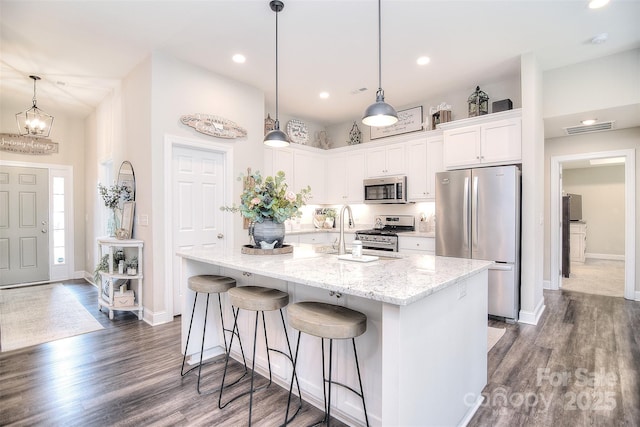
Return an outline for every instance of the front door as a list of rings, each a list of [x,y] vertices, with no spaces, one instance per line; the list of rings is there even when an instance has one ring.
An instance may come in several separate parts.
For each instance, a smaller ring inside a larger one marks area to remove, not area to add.
[[[48,178],[49,174],[48,169],[12,166],[1,166],[0,171],[0,286],[22,283],[44,282],[49,280],[49,241],[48,237],[49,189]]]
[[[220,207],[224,205],[224,155],[220,153],[192,148],[180,147],[173,147],[172,172],[173,181],[172,185],[173,203],[172,213],[173,221],[173,254],[182,249],[197,248],[210,248],[223,244],[224,232],[224,217]],[[173,311],[174,316],[181,314],[183,297],[180,285],[180,258],[174,255],[173,260]]]

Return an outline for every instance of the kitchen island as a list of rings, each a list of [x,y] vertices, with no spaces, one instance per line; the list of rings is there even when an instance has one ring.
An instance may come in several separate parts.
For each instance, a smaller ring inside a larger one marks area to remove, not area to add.
[[[462,425],[471,417],[481,401],[481,392],[487,381],[487,268],[491,263],[486,261],[419,255],[390,254],[372,262],[365,263],[338,259],[336,255],[323,253],[310,245],[295,245],[293,253],[280,255],[242,255],[239,249],[185,250],[177,254],[182,257],[181,286],[183,293],[183,313],[190,313],[195,294],[186,287],[188,277],[198,274],[219,274],[234,277],[240,285],[257,285],[276,288],[290,293],[290,302],[313,300],[343,305],[367,314],[367,332],[356,339],[369,418],[371,425],[397,426]],[[303,335],[298,373],[304,399],[322,408],[322,387],[320,357],[320,340]],[[333,415],[353,425],[362,424],[363,417],[360,399],[337,387]],[[335,373],[337,381],[353,384],[357,381],[349,341],[337,341],[338,358]],[[217,311],[209,309],[205,358],[221,353],[223,348]],[[288,388],[292,368],[284,357],[278,355],[272,358],[275,381]],[[270,345],[286,348],[277,313],[267,313]],[[198,304],[189,354],[199,360],[199,346],[204,309],[203,302]],[[252,315],[240,313],[239,326],[243,342],[252,343]],[[259,343],[256,363],[258,372],[266,372],[266,356]],[[190,318],[183,315],[183,349]],[[229,304],[223,308],[226,321],[233,322]],[[239,349],[234,342],[233,357],[239,359]],[[295,339],[295,331],[289,327],[290,339]]]

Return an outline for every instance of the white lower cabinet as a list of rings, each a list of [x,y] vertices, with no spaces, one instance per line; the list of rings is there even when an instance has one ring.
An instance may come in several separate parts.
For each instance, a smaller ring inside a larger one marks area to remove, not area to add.
[[[587,224],[583,222],[570,222],[570,262],[579,262],[584,263],[586,258],[586,238]]]
[[[435,238],[427,237],[408,236],[404,236],[400,234],[398,242],[399,250],[402,253],[428,254],[435,255]]]

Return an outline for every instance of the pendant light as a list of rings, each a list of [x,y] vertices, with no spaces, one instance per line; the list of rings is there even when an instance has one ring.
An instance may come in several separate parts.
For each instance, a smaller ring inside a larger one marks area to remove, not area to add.
[[[376,102],[368,107],[365,112],[362,121],[365,125],[376,127],[380,127],[392,125],[398,121],[398,116],[396,110],[389,104],[384,101],[384,93],[381,82],[381,21],[381,0],[378,0],[378,44],[379,86],[376,95]]]
[[[50,133],[54,118],[54,117],[37,108],[36,91],[36,82],[41,79],[39,76],[32,75],[28,76],[34,81],[34,86],[32,103],[32,107],[22,112],[16,114],[16,119],[20,135],[23,135],[35,137],[48,137]]]
[[[284,7],[284,3],[279,0],[273,0],[269,3],[271,10],[275,11],[276,21],[276,41],[275,45],[276,59],[275,63],[276,65],[276,87],[275,116],[274,129],[265,135],[264,142],[265,145],[273,147],[285,147],[289,145],[289,139],[286,133],[280,130],[278,110],[278,14]]]

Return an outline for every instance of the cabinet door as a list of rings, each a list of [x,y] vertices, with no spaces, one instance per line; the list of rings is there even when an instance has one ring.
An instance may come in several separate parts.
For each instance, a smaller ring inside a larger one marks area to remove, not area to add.
[[[396,145],[390,146],[386,148],[386,170],[385,174],[390,175],[400,175],[406,173],[405,152],[405,144],[397,144]]]
[[[436,195],[436,173],[445,170],[443,160],[443,136],[437,136],[439,137],[428,138],[426,144],[427,166],[427,199],[435,199]]]
[[[364,152],[360,151],[359,152],[346,154],[346,164],[344,168],[346,172],[346,201],[350,203],[364,203],[364,192],[363,181],[365,177],[365,156]]]
[[[446,168],[451,168],[475,165],[480,163],[480,136],[481,134],[479,126],[470,126],[470,127],[448,130],[444,132],[444,144],[443,148],[444,164]]]
[[[508,162],[521,161],[521,119],[507,119],[481,125],[482,138],[481,136],[481,163]]]
[[[381,147],[368,150],[365,155],[366,163],[366,173],[367,177],[373,177],[382,176],[386,175],[386,151],[384,147]]]
[[[399,251],[402,253],[422,253],[435,254],[435,238],[424,237],[399,236]]]
[[[276,149],[273,149],[273,172],[268,175],[272,175],[282,170],[285,174],[286,180],[289,185],[295,185],[294,178],[295,175],[294,170],[294,154],[292,150],[284,148],[280,148]],[[263,177],[267,175],[264,173]]]
[[[346,179],[348,166],[347,157],[343,154],[339,155],[330,155],[327,161],[327,180],[327,193],[326,197],[327,203],[337,204],[341,204],[347,201],[347,184]]]
[[[293,175],[294,191],[298,192],[307,185],[311,187],[311,191],[312,199],[308,202],[311,204],[322,204],[326,202],[325,180],[326,168],[325,169],[326,161],[324,155],[315,154],[303,151],[295,151],[294,156],[294,173]]]
[[[419,201],[427,199],[427,175],[428,171],[427,160],[427,144],[426,140],[414,140],[408,142],[406,148],[407,197],[409,201]]]

